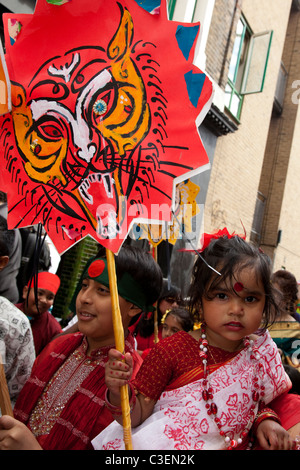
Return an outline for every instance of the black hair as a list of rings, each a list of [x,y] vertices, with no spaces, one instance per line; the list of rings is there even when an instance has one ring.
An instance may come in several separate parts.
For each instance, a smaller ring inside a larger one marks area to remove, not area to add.
[[[159,321],[161,320],[162,314],[160,311],[159,306],[160,302],[165,299],[169,297],[173,297],[175,301],[176,299],[178,304],[182,302],[181,292],[180,288],[175,285],[171,283],[167,279],[163,278],[162,288],[157,302],[158,310],[158,315],[161,317],[157,319]]]
[[[7,203],[7,194],[5,192],[1,191],[0,192],[0,202],[3,203]]]
[[[265,303],[262,329],[264,330],[274,322],[278,309],[274,295],[274,290],[270,282],[271,272],[271,265],[270,258],[265,254],[256,246],[250,242],[246,242],[243,238],[236,236],[229,238],[224,236],[217,239],[213,239],[205,250],[197,258],[194,265],[192,275],[192,280],[189,292],[189,309],[195,316],[196,320],[201,321],[200,311],[202,298],[210,299],[210,292],[218,287],[221,283],[226,282],[230,285],[232,290],[235,292],[233,287],[236,282],[235,276],[245,268],[252,267],[256,269],[256,277],[261,280],[265,293]]]
[[[117,279],[121,279],[123,274],[127,273],[131,275],[134,280],[138,283],[145,296],[146,296],[147,304],[150,305],[155,303],[161,291],[162,283],[162,272],[159,266],[155,261],[151,254],[140,248],[128,245],[124,245],[115,257],[116,275]],[[97,254],[88,260],[83,270],[72,297],[72,299],[69,307],[72,312],[76,312],[76,299],[82,285],[82,279],[87,268],[95,259],[102,258],[106,258],[106,248],[100,245]],[[134,324],[142,313],[140,312],[132,318],[130,322],[130,325]]]
[[[162,285],[158,300],[157,301],[157,323],[160,324],[162,319],[163,315],[159,307],[161,301],[168,297],[174,297],[174,299],[178,299],[178,303],[182,301],[181,296],[181,292],[179,288],[164,278],[162,281]],[[143,314],[141,317],[139,322],[135,329],[134,334],[136,335],[139,333],[142,338],[147,338],[153,334],[154,330],[154,313],[151,315]]]
[[[11,254],[13,247],[14,242],[15,234],[13,230],[8,230],[7,223],[6,219],[2,216],[0,214],[0,256],[8,256]]]
[[[288,312],[293,315],[295,311],[295,304],[298,299],[298,285],[297,281],[295,277],[291,272],[284,270],[279,270],[271,275],[271,281],[278,294],[279,299],[278,303],[282,314]],[[274,285],[277,284],[277,286]]]
[[[130,274],[135,281],[137,281],[146,297],[148,305],[156,303],[162,288],[162,273],[161,269],[150,253],[138,247],[134,247],[129,245],[124,245],[115,257],[116,275],[118,279],[121,279],[124,273]],[[96,258],[101,257],[105,257],[105,248],[101,247],[97,253]]]
[[[292,388],[288,391],[290,392],[287,393],[300,395],[300,373],[298,369],[292,366],[287,364],[283,364],[285,371],[289,377],[292,383]]]
[[[169,315],[173,315],[178,321],[184,331],[188,332],[193,329],[194,322],[192,316],[189,311],[189,310],[183,307],[175,307],[170,310],[169,310],[164,318],[164,321]]]

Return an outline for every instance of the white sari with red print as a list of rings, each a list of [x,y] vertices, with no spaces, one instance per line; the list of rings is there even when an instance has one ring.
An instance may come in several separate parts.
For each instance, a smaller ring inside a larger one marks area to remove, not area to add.
[[[266,405],[275,398],[290,389],[291,383],[282,365],[281,359],[276,346],[268,332],[256,339],[254,345],[258,352],[258,359],[253,358],[252,351],[248,348],[241,351],[232,360],[221,366],[209,375],[209,383],[213,390],[213,401],[217,406],[218,410],[217,415],[220,421],[222,431],[232,440],[238,440],[243,431],[249,432],[258,410],[259,402],[253,400],[254,384],[258,382],[261,397]],[[214,420],[216,416],[207,414],[206,402],[203,398],[203,380],[201,379],[174,390],[163,392],[156,404],[152,415],[139,426],[132,430],[132,441],[134,450],[221,450],[229,447]],[[124,449],[123,434],[122,426],[115,421],[94,439],[92,443],[95,449]]]

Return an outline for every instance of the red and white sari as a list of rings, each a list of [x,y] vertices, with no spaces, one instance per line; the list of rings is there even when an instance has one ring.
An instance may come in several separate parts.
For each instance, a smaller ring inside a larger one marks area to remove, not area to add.
[[[133,450],[221,450],[226,448],[225,441],[212,417],[207,414],[206,403],[202,397],[203,387],[203,366],[200,358],[196,367],[190,368],[190,364],[199,354],[198,343],[188,334],[181,332],[170,337],[168,341],[162,340],[147,357],[138,374],[134,384],[139,392],[150,396],[148,392],[157,381],[159,385],[151,397],[155,399],[164,380],[168,380],[156,403],[153,413],[146,421],[132,431]],[[234,355],[215,348],[210,348],[211,356],[217,359],[210,371],[209,378],[213,393],[213,400],[218,408],[218,416],[222,425],[222,429],[230,439],[238,439],[243,431],[249,432],[257,414],[259,403],[253,400],[254,381],[257,376],[264,389],[264,403],[268,404],[275,398],[290,389],[291,383],[283,368],[277,348],[268,332],[256,339],[254,345],[259,353],[259,360],[251,359],[251,350],[245,348]],[[94,449],[123,449],[122,427],[118,423],[114,422],[92,441]],[[185,353],[187,371],[179,375],[175,369],[184,367],[184,349]],[[156,382],[154,371],[162,371]],[[165,372],[167,363],[173,371]],[[179,350],[175,351],[177,343]]]

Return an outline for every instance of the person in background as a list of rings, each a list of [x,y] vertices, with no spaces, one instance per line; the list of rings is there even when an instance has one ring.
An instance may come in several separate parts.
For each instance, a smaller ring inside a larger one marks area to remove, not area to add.
[[[193,330],[193,320],[191,317],[190,313],[186,308],[182,307],[176,307],[166,312],[162,319],[162,339],[166,338],[171,336],[179,331],[184,331],[188,332]]]
[[[23,287],[28,284],[34,273],[38,272],[47,271],[56,273],[52,269],[52,258],[49,246],[47,242],[48,236],[45,237],[46,233],[40,224],[32,226],[20,228],[19,230],[22,241],[22,254],[20,267],[17,278],[17,284],[19,292],[19,297],[17,303],[21,303],[23,298]]]
[[[300,395],[300,373],[298,369],[292,366],[285,364],[284,365],[285,370],[289,377],[292,383],[292,387],[289,391],[290,394],[293,394]]]
[[[137,342],[137,349],[143,357],[143,351],[148,352],[155,344],[154,324],[155,320],[154,311],[143,314],[136,324],[131,326],[130,330]],[[181,305],[182,301],[180,289],[174,285],[169,283],[167,279],[163,279],[163,284],[161,293],[157,303],[157,309],[158,341],[162,339],[162,328],[161,321],[166,311],[178,306]]]
[[[300,316],[297,315],[296,309],[298,298],[298,287],[299,285],[294,275],[290,272],[286,270],[278,270],[271,275],[271,281],[274,287],[278,292],[278,299],[281,316],[284,317],[285,313],[288,317],[291,316],[298,321],[300,320]]]
[[[272,338],[277,345],[280,352],[283,364],[287,364],[300,370],[300,324],[295,317],[296,312],[295,311],[298,294],[298,284],[295,277],[291,272],[284,270],[279,270],[272,274],[271,281],[274,288],[279,309],[274,323],[270,326],[269,331]]]
[[[22,241],[20,232],[18,229],[10,230],[12,241],[10,247],[9,260],[7,264],[4,269],[0,273],[0,295],[6,298],[14,304],[18,302],[19,298],[19,294],[17,280],[19,273],[20,266],[21,262],[22,250]],[[0,214],[7,222],[7,209],[6,194],[0,191]]]
[[[53,305],[55,297],[60,285],[60,278],[55,274],[54,274],[47,271],[38,273],[35,280],[34,278],[30,280],[28,284],[23,289],[23,302],[15,305],[29,318],[33,334],[36,353],[37,357],[44,348],[54,337],[62,332],[61,326],[49,311]],[[35,287],[35,282],[37,283]]]
[[[4,297],[0,296],[0,353],[3,364],[11,402],[13,408],[20,392],[30,375],[35,358],[35,352],[32,332],[29,321],[18,308],[13,305],[9,300]],[[9,254],[14,241],[13,232],[7,229],[6,219],[0,215],[0,273],[4,269],[9,260]]]

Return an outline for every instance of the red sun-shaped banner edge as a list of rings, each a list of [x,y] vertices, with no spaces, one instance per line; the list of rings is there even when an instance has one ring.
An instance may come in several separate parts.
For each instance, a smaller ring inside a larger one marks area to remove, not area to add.
[[[0,154],[0,189],[7,192],[9,213],[8,222],[10,228],[21,227],[42,223],[60,254],[88,235],[117,254],[133,222],[154,223],[171,220],[176,184],[208,168],[209,161],[198,132],[198,126],[209,109],[212,95],[212,85],[206,75],[193,65],[195,47],[200,28],[200,24],[184,24],[167,20],[166,1],[162,1],[160,14],[151,15],[131,0],[73,0],[60,6],[50,4],[45,0],[38,0],[34,14],[4,14],[6,60],[11,83],[12,99],[12,112],[1,117]],[[11,27],[18,22],[18,34],[15,41],[11,41]]]

